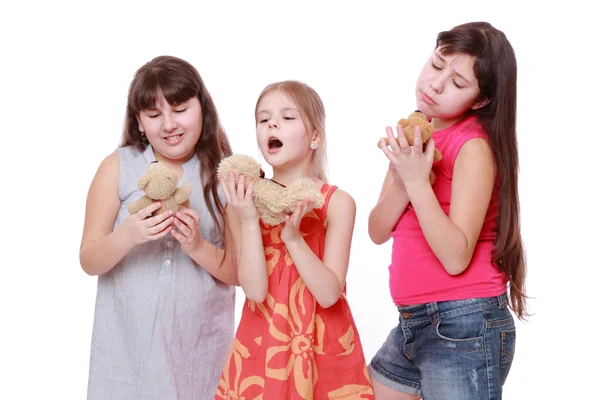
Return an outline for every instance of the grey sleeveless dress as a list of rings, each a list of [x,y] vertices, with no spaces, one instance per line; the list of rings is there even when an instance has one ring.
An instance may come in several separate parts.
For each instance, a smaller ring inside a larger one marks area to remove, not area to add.
[[[88,400],[160,400],[180,399],[187,400],[204,400],[213,398],[234,335],[234,302],[235,288],[216,280],[182,251],[177,241],[168,233],[164,238],[136,246],[109,272],[98,277],[97,294],[92,338],[88,390]],[[153,149],[149,145],[143,153],[131,147],[119,148],[120,167],[119,178],[119,196],[122,202],[114,228],[129,215],[127,205],[135,201],[144,194],[136,185],[150,163],[155,160]],[[183,165],[183,176],[180,183],[189,182],[193,188],[189,206],[200,213],[200,232],[204,239],[218,246],[222,246],[221,238],[205,205],[199,174],[199,160],[195,156]]]

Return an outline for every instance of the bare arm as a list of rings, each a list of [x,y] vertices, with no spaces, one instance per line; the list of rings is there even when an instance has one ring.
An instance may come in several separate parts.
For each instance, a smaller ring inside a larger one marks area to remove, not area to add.
[[[249,299],[260,303],[264,301],[266,297],[268,289],[268,280],[265,255],[259,223],[257,218],[256,222],[248,221],[240,223],[240,233],[239,237],[240,247],[238,261],[238,278],[240,285]]]
[[[342,292],[345,282],[348,268],[352,238],[355,220],[356,208],[355,202],[349,194],[338,189],[334,193],[330,200],[327,218],[327,230],[325,240],[324,257],[323,262],[318,258],[300,235],[296,235],[292,238],[285,241],[286,247],[302,279],[321,307],[327,308],[336,303]]]
[[[232,240],[235,245],[237,264],[237,279],[247,298],[253,301],[261,303],[265,300],[268,289],[268,279],[265,256],[260,227],[258,213],[253,203],[253,196],[252,191],[254,185],[251,181],[245,191],[245,177],[241,175],[235,183],[235,175],[231,173],[226,184],[221,180],[221,186],[228,202],[227,211]]]
[[[409,202],[408,196],[402,182],[394,176],[391,168],[389,168],[386,174],[379,198],[377,203],[369,215],[368,228],[370,238],[377,245],[387,242],[390,238],[393,230],[401,216],[404,212]]]
[[[445,215],[438,202],[429,183],[425,180],[418,181],[413,185],[407,186],[407,191],[416,213],[427,242],[448,273],[454,275],[463,272],[470,263],[489,205],[495,181],[495,169],[492,152],[486,139],[475,138],[468,141],[464,144],[459,152],[454,166],[452,186],[451,204],[449,216]]]
[[[169,226],[172,220],[165,213],[160,216],[149,218],[144,217],[160,207],[160,203],[154,203],[132,216],[128,217],[129,221],[120,225],[113,231],[114,226],[120,206],[120,200],[118,196],[119,155],[115,152],[104,159],[99,167],[90,187],[87,200],[84,227],[80,249],[80,263],[83,270],[90,275],[100,275],[109,271],[137,244],[164,236],[169,230]]]

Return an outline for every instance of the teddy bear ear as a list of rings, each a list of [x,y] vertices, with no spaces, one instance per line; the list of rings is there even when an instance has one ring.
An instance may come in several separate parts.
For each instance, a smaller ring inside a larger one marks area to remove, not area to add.
[[[399,120],[398,125],[401,125],[403,128],[409,125],[410,124],[408,119],[403,118]]]
[[[149,174],[144,174],[146,175],[142,176],[138,182],[138,185],[139,189],[144,190],[145,188],[148,184],[150,180],[150,178]]]
[[[417,110],[416,110],[410,114],[409,117],[410,118],[416,118],[421,120],[426,121],[426,116],[421,111]]]

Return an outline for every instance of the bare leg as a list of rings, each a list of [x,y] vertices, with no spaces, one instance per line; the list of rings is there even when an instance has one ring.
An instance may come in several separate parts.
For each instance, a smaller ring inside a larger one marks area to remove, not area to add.
[[[390,388],[380,383],[376,380],[372,378],[372,384],[374,391],[375,396],[375,400],[418,400],[422,399],[419,396],[401,392]]]

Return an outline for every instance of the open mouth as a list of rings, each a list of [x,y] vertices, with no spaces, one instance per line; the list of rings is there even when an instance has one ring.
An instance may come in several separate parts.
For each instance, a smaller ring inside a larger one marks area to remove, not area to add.
[[[277,149],[282,147],[283,145],[283,144],[279,139],[275,137],[271,137],[269,140],[268,147],[269,145],[269,150]]]

